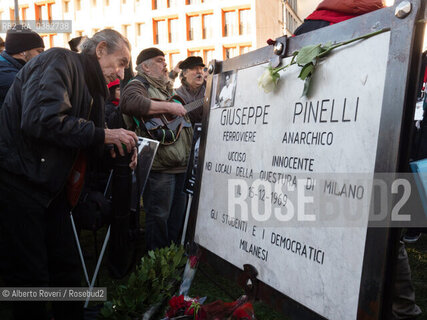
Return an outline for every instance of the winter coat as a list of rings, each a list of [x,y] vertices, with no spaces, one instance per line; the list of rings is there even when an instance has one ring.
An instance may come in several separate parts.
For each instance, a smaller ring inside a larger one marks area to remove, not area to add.
[[[384,2],[381,0],[323,0],[318,6],[315,10],[329,10],[349,14],[355,15],[359,15],[363,14],[380,9],[384,7]]]
[[[53,48],[32,59],[17,75],[0,111],[0,183],[11,186],[18,191],[37,200],[46,207],[64,187],[78,153],[83,148],[90,150],[102,148],[105,136],[103,126],[104,106],[96,107],[101,98],[103,88],[107,96],[106,84],[99,64],[96,58],[78,54],[65,49]]]
[[[3,104],[5,97],[17,74],[24,64],[15,59],[8,54],[4,50],[0,55],[0,109]]]
[[[203,99],[205,94],[206,88],[206,83],[203,83],[202,86],[195,91],[191,90],[188,85],[187,85],[183,83],[176,91],[177,94],[183,99],[186,104],[188,104],[197,100],[202,99]],[[202,121],[203,113],[203,107],[200,107],[188,113],[188,115],[192,124],[197,123]]]
[[[304,21],[304,23],[295,30],[294,34],[298,35],[318,29],[326,26],[344,21],[355,17],[384,7],[384,4],[382,0],[323,0],[318,6],[315,11],[308,16]]]
[[[142,81],[138,80],[139,76],[127,84],[121,96],[120,103],[120,107],[123,113],[124,122],[126,123],[127,129],[135,131],[137,135],[145,137],[151,138],[140,119],[147,114],[151,98],[166,100],[171,97],[166,97],[157,89],[142,78]],[[190,153],[193,131],[191,127],[187,127],[182,129],[179,137],[175,143],[168,145],[160,144],[153,162],[152,171],[160,171],[166,173],[185,173]],[[136,124],[135,117],[138,121],[138,125]],[[169,94],[172,96],[173,92]],[[185,118],[189,121],[187,117]]]

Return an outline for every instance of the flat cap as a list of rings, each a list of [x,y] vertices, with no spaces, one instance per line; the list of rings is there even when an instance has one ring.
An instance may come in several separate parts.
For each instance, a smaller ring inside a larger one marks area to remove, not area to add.
[[[137,58],[136,63],[138,65],[143,62],[149,59],[159,56],[165,56],[165,54],[161,50],[157,48],[152,47],[143,50],[140,52]]]
[[[205,65],[203,62],[202,58],[198,56],[190,56],[180,63],[179,66],[180,69],[190,69],[196,66],[200,66],[204,67]]]

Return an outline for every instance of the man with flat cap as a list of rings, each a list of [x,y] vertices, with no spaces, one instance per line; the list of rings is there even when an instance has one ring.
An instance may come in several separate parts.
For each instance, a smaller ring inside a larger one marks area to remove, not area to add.
[[[181,81],[182,85],[176,90],[177,93],[185,102],[187,104],[200,99],[204,98],[206,87],[206,82],[204,78],[204,72],[203,70],[205,66],[201,57],[195,56],[190,56],[180,63],[178,67],[182,70],[182,74]],[[192,123],[201,122],[202,118],[203,110],[202,106],[192,111],[188,114]]]
[[[44,43],[42,38],[35,32],[18,24],[17,26],[7,31],[5,45],[5,50],[0,55],[0,109],[3,104],[6,95],[15,78],[16,75],[21,68],[31,59],[44,51]]]
[[[167,246],[172,242],[178,242],[183,223],[185,212],[186,197],[183,191],[186,168],[190,152],[193,131],[185,110],[181,104],[173,102],[167,102],[175,93],[169,80],[167,66],[163,52],[156,48],[148,48],[141,51],[137,58],[136,63],[137,76],[128,83],[121,94],[120,106],[127,128],[133,130],[140,136],[153,138],[153,131],[146,130],[148,126],[141,120],[148,115],[166,113],[185,117],[181,118],[182,129],[178,132],[169,130],[158,129],[159,132],[164,134],[160,139],[160,145],[156,154],[143,195],[143,202],[146,214],[145,230],[146,242],[146,250],[152,250]]]

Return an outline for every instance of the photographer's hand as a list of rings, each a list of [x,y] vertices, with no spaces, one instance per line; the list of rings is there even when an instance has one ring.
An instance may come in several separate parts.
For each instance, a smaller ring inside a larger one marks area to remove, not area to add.
[[[119,151],[120,155],[124,156],[125,154],[122,144],[127,148],[125,149],[131,151],[135,147],[138,140],[137,136],[134,132],[123,129],[104,129],[105,133],[105,137],[104,142],[106,144],[112,144],[116,145]],[[115,159],[115,153],[113,149],[112,156]]]

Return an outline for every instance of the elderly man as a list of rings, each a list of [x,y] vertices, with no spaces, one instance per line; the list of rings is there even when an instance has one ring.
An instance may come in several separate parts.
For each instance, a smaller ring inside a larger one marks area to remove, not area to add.
[[[7,31],[5,46],[5,50],[0,55],[0,109],[7,93],[14,80],[17,73],[28,61],[39,54],[44,51],[44,46],[43,39],[35,32],[18,25],[14,28]]]
[[[186,198],[183,192],[185,173],[191,147],[192,135],[192,129],[188,117],[182,117],[182,129],[179,133],[160,129],[160,131],[170,133],[170,137],[163,137],[153,163],[143,196],[143,201],[146,214],[146,249],[151,250],[167,246],[172,242],[177,242],[182,228],[185,209]],[[183,116],[187,112],[179,103],[166,102],[174,93],[169,81],[164,54],[161,50],[154,48],[144,49],[138,56],[136,62],[138,75],[127,84],[121,96],[120,106],[127,126],[135,131],[139,135],[147,137],[153,137],[144,121],[143,117],[150,114],[167,113]],[[164,101],[155,101],[149,99],[156,99]]]
[[[185,102],[187,104],[200,99],[204,98],[206,87],[206,82],[204,76],[204,69],[205,65],[201,57],[194,56],[190,56],[180,63],[179,67],[182,71],[182,75],[181,79],[182,85],[175,91]],[[201,122],[202,118],[203,108],[201,107],[192,111],[188,114],[192,123]]]
[[[17,76],[7,95],[0,113],[0,219],[1,250],[2,276],[7,286],[16,287],[80,287],[80,265],[69,214],[79,195],[86,165],[90,161],[97,161],[97,156],[102,155],[104,144],[115,144],[120,154],[124,155],[124,145],[129,152],[135,148],[137,136],[133,132],[123,129],[105,130],[104,113],[104,102],[107,95],[107,83],[123,77],[124,71],[130,60],[130,46],[128,40],[114,30],[101,30],[86,42],[81,55],[62,48],[54,48],[27,63]],[[14,307],[15,319],[47,319],[45,302],[17,302]],[[54,319],[82,319],[82,304],[78,302],[53,302]],[[131,166],[136,166],[135,152]]]

